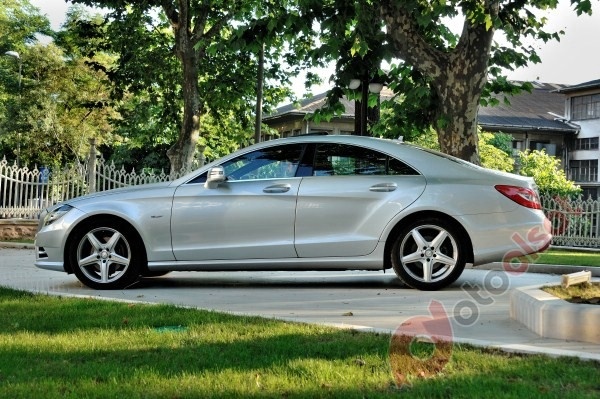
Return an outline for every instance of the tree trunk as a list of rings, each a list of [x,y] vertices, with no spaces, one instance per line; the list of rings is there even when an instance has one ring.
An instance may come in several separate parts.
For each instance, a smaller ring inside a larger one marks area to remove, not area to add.
[[[381,13],[386,25],[396,57],[401,59],[431,79],[431,87],[435,92],[437,100],[436,120],[433,127],[437,132],[441,150],[446,153],[474,163],[479,164],[477,126],[477,115],[480,97],[487,80],[487,70],[494,30],[482,23],[475,24],[465,20],[462,34],[456,47],[447,51],[441,50],[431,45],[422,37],[413,17],[408,11],[404,9],[402,4],[391,1],[382,1]],[[498,4],[494,1],[486,1],[486,11],[493,19],[498,13]]]
[[[183,75],[183,100],[184,104],[183,117],[177,142],[167,151],[171,166],[171,173],[176,173],[190,169],[196,152],[196,146],[199,136],[201,108],[198,86],[198,72],[199,52],[195,47],[195,43],[192,37],[190,6],[189,1],[177,1],[178,9],[173,9],[168,1],[163,7],[171,23],[175,34],[175,46],[177,57],[181,60]]]
[[[195,155],[199,134],[201,110],[198,89],[198,73],[196,57],[188,54],[182,58],[183,72],[183,95],[184,105],[183,118],[178,139],[174,145],[167,152],[171,165],[171,173],[176,173],[181,171],[190,169]],[[191,48],[190,52],[195,51]]]

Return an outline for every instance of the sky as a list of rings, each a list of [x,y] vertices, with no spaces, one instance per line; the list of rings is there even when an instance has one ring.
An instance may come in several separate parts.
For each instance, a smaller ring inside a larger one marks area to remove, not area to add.
[[[542,60],[540,64],[533,65],[508,73],[508,78],[514,80],[529,80],[547,83],[576,84],[593,80],[600,79],[600,15],[600,0],[593,0],[593,6],[597,12],[592,16],[583,15],[577,18],[576,13],[570,9],[570,0],[560,0],[559,8],[545,14],[548,19],[547,30],[562,30],[566,32],[559,42],[536,43],[535,47]],[[59,29],[65,18],[66,12],[69,5],[65,0],[30,0],[30,2],[48,16],[54,29]],[[327,90],[329,85],[327,81],[334,68],[323,70],[324,84],[318,87],[313,87],[312,92],[316,94]],[[303,79],[299,76],[294,85],[294,90],[298,96],[302,96],[304,92]]]

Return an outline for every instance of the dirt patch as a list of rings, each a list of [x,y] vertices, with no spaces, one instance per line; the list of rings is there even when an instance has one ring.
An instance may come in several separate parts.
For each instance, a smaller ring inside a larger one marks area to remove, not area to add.
[[[559,286],[543,287],[542,290],[571,303],[600,305],[600,282],[596,282],[589,284],[581,284],[572,286],[565,288]]]

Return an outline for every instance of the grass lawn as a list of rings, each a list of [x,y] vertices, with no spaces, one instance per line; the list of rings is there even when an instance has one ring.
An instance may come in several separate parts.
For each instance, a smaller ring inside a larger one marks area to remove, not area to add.
[[[414,345],[410,361],[393,351],[395,361],[390,363],[390,336],[383,334],[372,334],[313,325],[282,322],[255,317],[242,317],[163,305],[144,305],[37,295],[0,288],[0,398],[206,398],[252,397],[257,398],[472,398],[597,398],[600,394],[600,363],[569,358],[551,358],[535,355],[520,356],[457,345],[450,346],[449,357],[428,379],[416,368],[408,370],[408,363],[432,364],[438,356],[430,344]],[[408,383],[398,387],[396,376],[401,374]]]
[[[541,253],[528,256],[524,258],[530,263],[541,264],[566,265],[600,267],[600,252],[579,251],[571,250],[566,250],[553,248]]]

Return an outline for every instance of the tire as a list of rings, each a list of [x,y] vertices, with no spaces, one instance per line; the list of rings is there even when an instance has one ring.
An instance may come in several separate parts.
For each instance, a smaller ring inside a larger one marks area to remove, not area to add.
[[[95,289],[123,289],[137,282],[140,277],[140,272],[146,264],[145,251],[140,238],[136,231],[123,221],[113,220],[101,222],[97,221],[91,222],[77,229],[73,235],[68,248],[68,256],[73,271],[79,280],[88,287]]]
[[[456,228],[450,223],[438,218],[430,218],[413,222],[401,229],[395,240],[390,252],[392,266],[397,276],[408,286],[421,290],[439,290],[453,283],[463,272],[466,262],[466,247]]]

